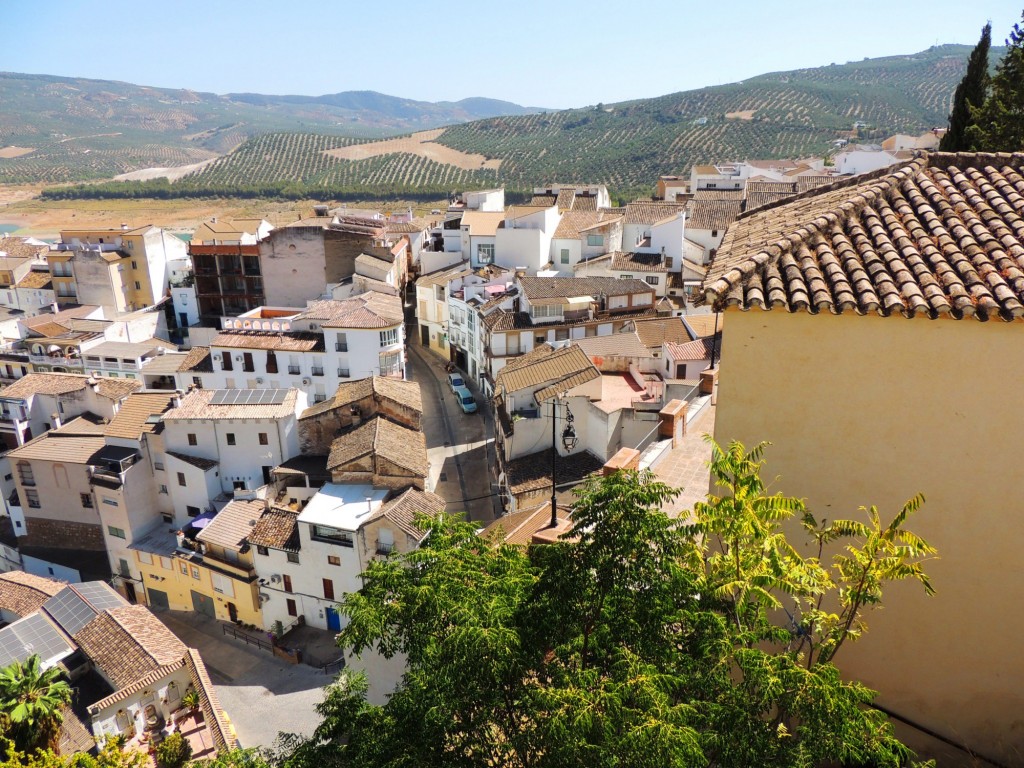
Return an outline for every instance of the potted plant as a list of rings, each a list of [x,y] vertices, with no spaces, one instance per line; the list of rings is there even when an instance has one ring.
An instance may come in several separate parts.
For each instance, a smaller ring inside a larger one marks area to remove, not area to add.
[[[190,686],[182,697],[181,702],[182,707],[190,712],[194,712],[199,707],[200,699],[199,695],[196,689]]]
[[[155,749],[155,756],[159,768],[183,768],[192,757],[192,748],[187,739],[182,736],[178,731],[166,737]]]

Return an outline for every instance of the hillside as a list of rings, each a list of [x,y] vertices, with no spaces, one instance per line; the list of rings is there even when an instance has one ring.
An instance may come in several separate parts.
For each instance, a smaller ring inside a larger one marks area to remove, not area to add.
[[[917,54],[763,75],[743,82],[624,103],[540,114],[493,117],[446,128],[435,143],[458,151],[500,161],[499,168],[456,168],[402,152],[349,162],[323,153],[326,148],[344,146],[346,139],[308,136],[263,136],[178,182],[181,190],[217,190],[243,183],[266,184],[284,180],[329,194],[341,194],[353,186],[380,186],[382,195],[500,184],[517,191],[546,182],[603,182],[622,193],[648,190],[659,174],[686,172],[695,161],[807,156],[827,152],[831,142],[861,120],[868,125],[863,138],[881,138],[896,132],[920,132],[946,122],[952,93],[963,72],[969,46],[939,46]]]
[[[338,136],[382,137],[505,114],[526,114],[534,109],[493,99],[469,98],[461,101],[435,103],[405,99],[369,91],[347,92],[314,97],[249,94],[218,94],[148,87],[119,82],[0,72],[0,182],[55,182],[104,178],[142,168],[184,165],[218,157],[247,139],[268,132],[299,131]]]

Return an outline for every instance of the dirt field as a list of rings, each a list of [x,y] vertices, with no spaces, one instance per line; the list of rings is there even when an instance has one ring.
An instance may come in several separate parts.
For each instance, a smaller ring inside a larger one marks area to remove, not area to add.
[[[314,203],[330,201],[188,200],[96,200],[42,201],[37,198],[39,187],[0,185],[0,225],[17,225],[16,234],[55,239],[63,228],[115,228],[124,223],[132,227],[151,224],[175,231],[191,231],[201,222],[215,216],[226,218],[264,218],[277,227],[311,214]],[[374,201],[363,203],[347,203],[347,208],[378,210],[382,212],[402,211],[411,205],[415,215],[424,215],[434,208],[446,208],[446,201],[409,203],[398,201],[387,202]]]
[[[199,170],[220,157],[218,156],[199,162],[182,166],[145,168],[115,176],[113,180],[120,181],[144,181],[159,178],[166,178],[170,181],[174,181],[189,173]]]
[[[756,111],[757,110],[744,110],[734,112],[726,113],[725,116],[728,119],[752,120]]]
[[[421,156],[434,161],[468,170],[491,169],[498,169],[501,163],[500,159],[486,159],[483,155],[466,153],[438,144],[434,141],[443,133],[444,128],[418,132],[406,137],[350,146],[326,151],[327,155],[346,160],[361,160],[392,153],[407,153]]]
[[[35,148],[20,147],[12,145],[0,148],[0,158],[9,159],[19,157],[35,151]]]

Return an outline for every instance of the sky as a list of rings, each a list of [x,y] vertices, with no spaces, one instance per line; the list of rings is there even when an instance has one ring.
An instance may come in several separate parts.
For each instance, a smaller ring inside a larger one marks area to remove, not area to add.
[[[763,73],[917,52],[939,43],[975,44],[986,20],[993,23],[993,44],[1001,44],[1021,15],[1022,1],[986,0],[862,0],[854,5],[796,0],[637,0],[613,3],[602,0],[520,0],[512,4],[477,0],[449,3],[396,0],[374,3],[249,0],[0,0],[0,71],[118,80],[144,85],[202,91],[316,95],[352,90],[371,90],[416,100],[437,101],[483,96],[531,106],[565,108],[636,99],[736,81]]]

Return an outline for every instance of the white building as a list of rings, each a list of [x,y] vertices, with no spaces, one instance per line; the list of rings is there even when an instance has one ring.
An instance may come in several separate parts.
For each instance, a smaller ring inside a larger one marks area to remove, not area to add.
[[[553,206],[512,206],[506,212],[504,220],[495,235],[495,264],[511,269],[524,271],[528,274],[533,275],[546,268],[550,261],[551,243],[561,218],[558,207]]]

